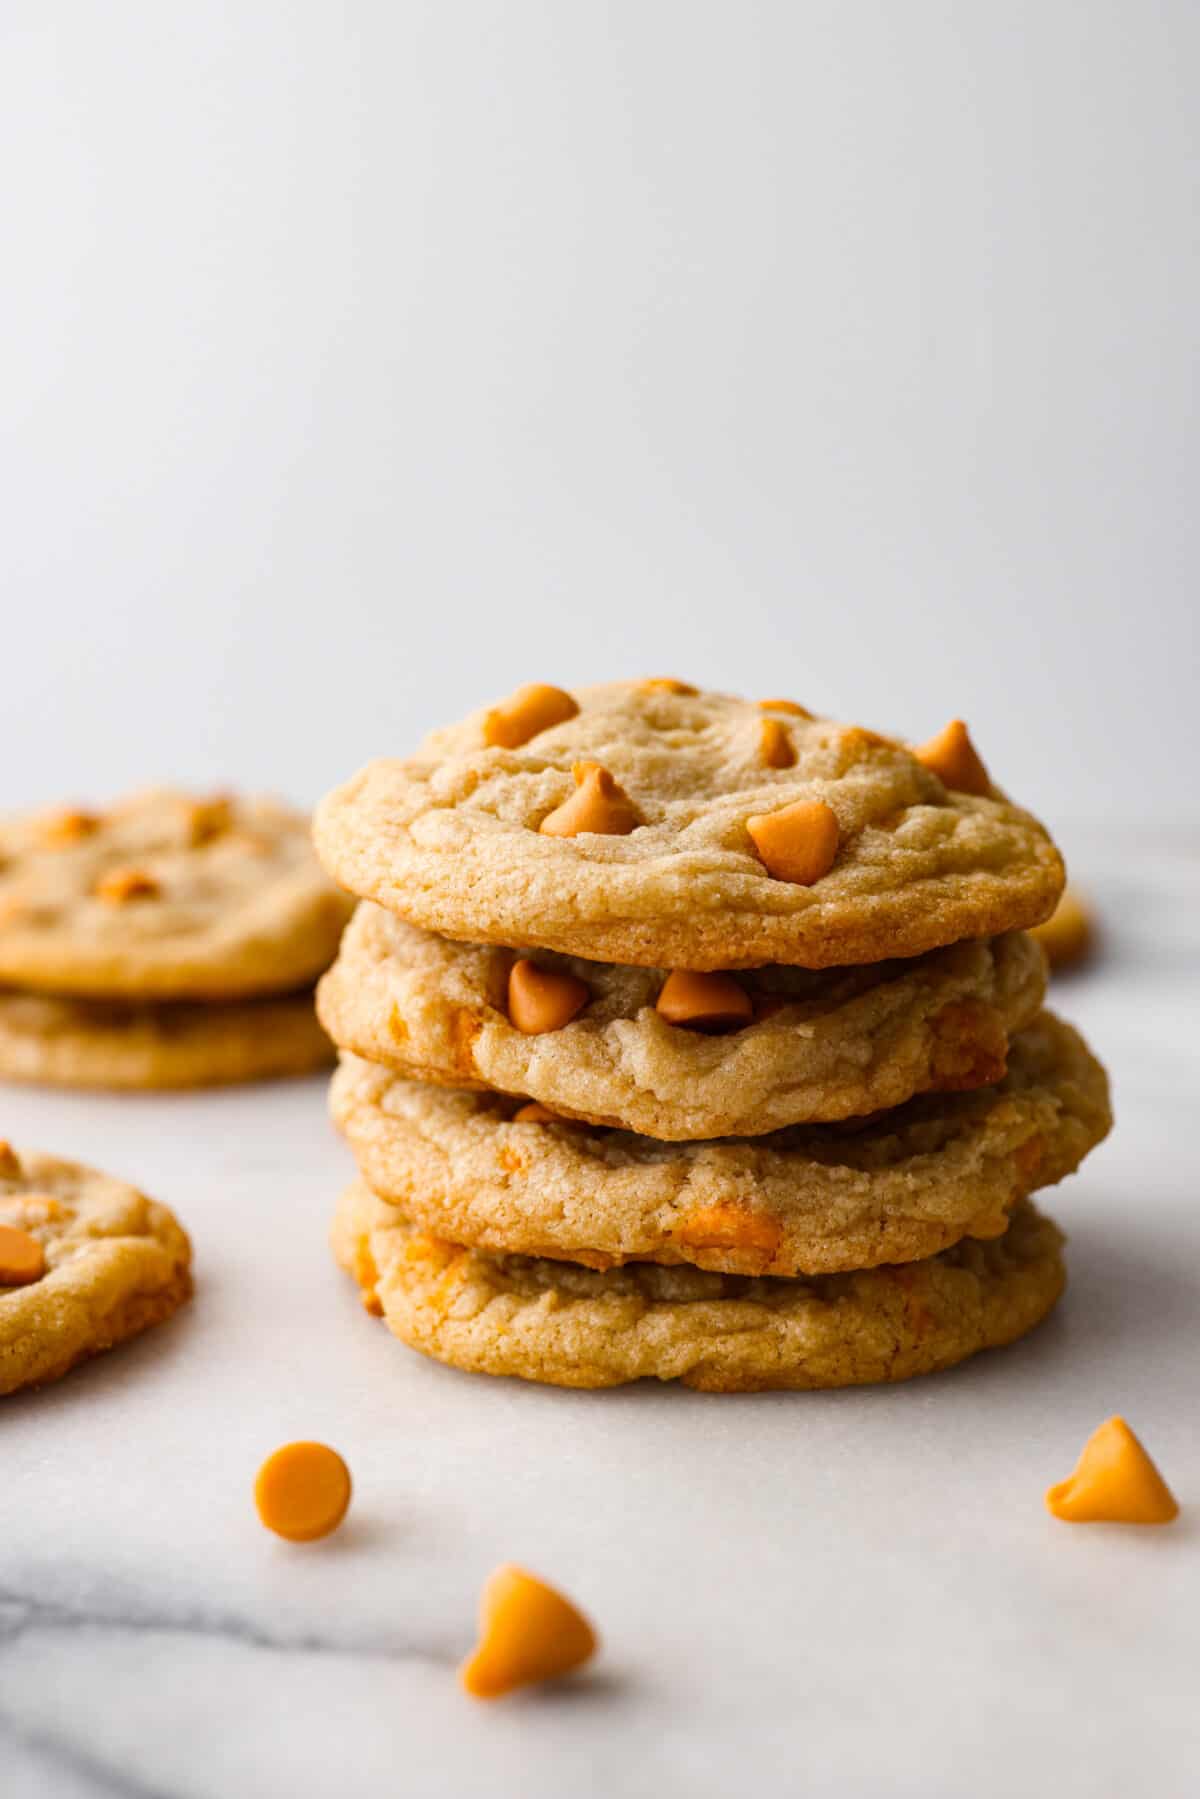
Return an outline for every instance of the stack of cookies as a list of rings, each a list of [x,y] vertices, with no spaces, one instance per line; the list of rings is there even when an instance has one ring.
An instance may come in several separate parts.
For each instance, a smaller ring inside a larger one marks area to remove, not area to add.
[[[62,809],[0,820],[0,1078],[115,1089],[179,1088],[303,1073],[327,1064],[333,1052],[314,1014],[313,985],[333,958],[350,907],[315,861],[306,816],[275,803],[152,790],[100,812]]]
[[[1063,885],[1062,861],[1042,826],[995,790],[960,721],[920,748],[814,716],[788,699],[750,703],[663,679],[567,691],[536,685],[431,737],[411,760],[374,762],[320,806],[317,850],[330,874],[362,900],[317,998],[322,1021],[343,1052],[331,1104],[361,1170],[334,1221],[334,1253],[398,1337],[454,1366],[586,1388],[651,1377],[722,1391],[830,1386],[911,1377],[1019,1337],[1049,1312],[1064,1286],[1060,1233],[1028,1197],[1072,1172],[1111,1125],[1105,1073],[1073,1030],[1043,1009],[1045,962],[1027,930],[1051,914]]]

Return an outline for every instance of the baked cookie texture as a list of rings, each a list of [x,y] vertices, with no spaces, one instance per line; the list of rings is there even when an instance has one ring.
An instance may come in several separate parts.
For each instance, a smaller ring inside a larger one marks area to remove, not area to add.
[[[350,906],[328,880],[313,855],[306,816],[274,802],[220,797],[201,799],[174,790],[158,789],[134,796],[100,813],[60,810],[0,820],[0,984],[90,998],[222,1000],[289,992],[313,983],[333,959]]]
[[[386,1068],[346,1055],[332,1084],[331,1110],[371,1188],[417,1226],[455,1243],[492,1251],[571,1260],[598,1269],[645,1260],[752,1276],[822,1273],[924,1259],[966,1236],[998,1237],[1021,1198],[1068,1175],[1110,1127],[1106,1074],[1074,1031],[1048,1013],[1013,1039],[1006,1079],[993,1088],[912,1099],[905,1107],[840,1126],[800,1126],[755,1139],[676,1143],[567,1123],[517,1122],[512,1098],[446,1089],[406,1080]]]
[[[46,1269],[42,1277],[22,1286],[0,1286],[0,1394],[56,1379],[82,1360],[167,1319],[191,1294],[190,1242],[172,1213],[123,1182],[76,1163],[35,1152],[16,1153],[4,1144],[0,1148],[0,1224],[30,1235],[43,1247]]]
[[[312,991],[217,1004],[194,1002],[145,1003],[70,999],[44,994],[0,990],[0,1079],[79,1088],[138,1091],[193,1088],[312,1073],[333,1062],[333,1046],[317,1020]]]
[[[911,957],[953,942],[1031,927],[1050,914],[1063,887],[1062,859],[1042,826],[999,793],[955,791],[900,742],[805,714],[785,701],[756,704],[719,694],[676,691],[680,683],[624,682],[576,689],[568,698],[578,711],[507,748],[494,707],[429,736],[412,759],[375,761],[321,803],[313,827],[320,859],[341,885],[424,928],[467,941],[546,949],[581,958],[654,968],[731,969],[774,963],[813,968]],[[748,822],[796,805],[833,815],[836,852],[831,868],[808,884],[770,874]],[[616,788],[589,794],[604,829],[564,835],[578,782],[599,783],[594,764]]]
[[[920,1262],[802,1280],[756,1279],[640,1263],[605,1272],[513,1255],[488,1255],[422,1232],[358,1182],[342,1197],[331,1237],[336,1260],[357,1279],[367,1303],[406,1344],[457,1368],[579,1388],[600,1388],[651,1377],[716,1392],[822,1388],[895,1381],[949,1367],[983,1349],[1008,1344],[1034,1327],[1053,1307],[1065,1284],[1060,1232],[1028,1202],[1020,1204],[1005,1234],[989,1242],[965,1241]]]
[[[510,1023],[505,993],[515,953],[497,946],[461,944],[406,924],[379,907],[364,902],[346,932],[337,961],[319,986],[322,1023],[339,1045],[415,1080],[525,1096],[566,1117],[668,1140],[764,1134],[800,1122],[836,1120],[898,1105],[920,1091],[968,1088],[1003,1077],[1009,1037],[1035,1019],[1045,993],[1043,954],[1026,933],[962,943],[906,961],[820,971],[774,966],[756,970],[740,983],[766,1015],[722,1036],[670,1024],[654,1007],[670,971],[596,963],[540,951],[536,963],[583,980],[591,999],[565,1028],[527,1035]]]

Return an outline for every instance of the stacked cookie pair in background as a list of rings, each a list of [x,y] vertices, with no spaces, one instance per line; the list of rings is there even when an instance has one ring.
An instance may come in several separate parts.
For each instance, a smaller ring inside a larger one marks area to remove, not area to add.
[[[331,1048],[315,1017],[313,983],[333,958],[350,906],[315,862],[306,816],[277,804],[152,789],[97,813],[67,808],[0,820],[0,1078],[114,1089],[193,1087],[312,1071],[331,1060]]]
[[[1064,1286],[1060,1234],[1028,1197],[1074,1170],[1111,1124],[1104,1072],[1075,1033],[1043,1009],[1045,961],[1026,931],[1050,914],[1063,887],[1062,861],[1041,825],[998,794],[959,722],[920,749],[813,716],[791,701],[744,702],[669,680],[564,690],[534,686],[431,737],[411,760],[374,762],[318,809],[315,842],[327,870],[362,901],[317,999],[322,1020],[343,1051],[331,1105],[361,1170],[335,1217],[333,1249],[395,1333],[412,1346],[459,1367],[590,1388],[651,1376],[714,1390],[814,1387],[907,1377],[1016,1338],[1047,1314]]]

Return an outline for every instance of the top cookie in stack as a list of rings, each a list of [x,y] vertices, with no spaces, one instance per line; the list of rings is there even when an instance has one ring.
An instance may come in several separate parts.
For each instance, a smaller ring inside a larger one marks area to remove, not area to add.
[[[329,1046],[315,1019],[311,987],[334,956],[349,908],[313,856],[306,816],[274,802],[153,789],[96,812],[69,807],[0,820],[0,1076],[78,1085],[123,1088],[188,1086],[310,1070],[328,1060]]]
[[[371,1188],[343,1202],[338,1253],[362,1273],[402,1336],[423,1340],[412,1222],[476,1257],[548,1256],[603,1272],[627,1261],[684,1264],[728,1275],[800,1277],[935,1257],[967,1236],[997,1237],[1030,1190],[1067,1174],[1108,1127],[1104,1074],[1072,1032],[1039,1013],[1045,985],[1041,954],[1024,932],[1051,912],[1064,882],[1060,857],[1041,825],[995,790],[959,721],[921,748],[814,717],[788,699],[751,703],[655,679],[566,691],[537,685],[430,737],[413,759],[373,763],[319,807],[315,836],[325,867],[364,900],[318,997],[325,1025],[346,1051],[332,1101]],[[698,1385],[815,1384],[776,1349],[770,1368],[699,1365]],[[506,1266],[469,1266],[462,1281],[509,1312],[535,1303]],[[495,1344],[450,1340],[439,1316],[435,1352],[471,1366],[501,1367]],[[698,1364],[667,1368],[652,1354],[591,1371],[578,1385],[645,1372],[696,1377]],[[571,1379],[570,1351],[538,1342],[515,1372]],[[979,1304],[971,1349],[988,1340]],[[606,1288],[585,1298],[601,1308],[617,1293]]]

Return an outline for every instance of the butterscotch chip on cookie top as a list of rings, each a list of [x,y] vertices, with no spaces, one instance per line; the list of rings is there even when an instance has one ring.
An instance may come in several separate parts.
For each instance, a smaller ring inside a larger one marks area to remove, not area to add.
[[[0,1144],[0,1395],[58,1378],[74,1365],[168,1318],[191,1293],[189,1240],[172,1214],[125,1183],[73,1162]]]
[[[528,1096],[556,1114],[669,1140],[764,1134],[797,1123],[841,1119],[896,1106],[922,1091],[964,1090],[1002,1079],[1010,1037],[1037,1016],[1046,987],[1043,957],[1026,933],[958,944],[908,960],[826,971],[774,967],[729,973],[659,970],[583,961],[540,950],[530,958],[493,945],[462,944],[403,923],[381,908],[363,902],[346,933],[337,961],[319,988],[320,1016],[339,1045],[414,1079]]]
[[[291,990],[312,983],[332,959],[350,907],[322,872],[312,852],[306,816],[272,801],[194,796],[163,788],[136,795],[100,813],[62,809],[0,820],[0,981],[15,987],[95,998],[226,999]]]
[[[384,1067],[345,1055],[331,1088],[331,1109],[371,1187],[415,1225],[453,1242],[488,1250],[566,1259],[599,1269],[642,1259],[752,1275],[822,1273],[920,1259],[962,1238],[999,1236],[1020,1199],[1067,1176],[1106,1133],[1111,1122],[1105,1073],[1070,1027],[1045,1013],[1011,1043],[1006,1078],[994,1087],[917,1098],[887,1113],[838,1125],[797,1126],[757,1138],[667,1143],[629,1132],[531,1118],[519,1101],[491,1093],[461,1092],[400,1078]]]
[[[981,1350],[1009,1343],[1034,1327],[1052,1308],[1065,1286],[1060,1232],[1027,1201],[1019,1206],[1006,1233],[988,1242],[966,1241],[924,1261],[807,1279],[757,1279],[640,1263],[602,1273],[566,1263],[470,1250],[415,1227],[360,1181],[342,1197],[331,1241],[339,1264],[368,1288],[369,1305],[408,1346],[460,1369],[579,1388],[604,1388],[650,1377],[715,1392],[821,1388],[896,1381],[950,1367]]]
[[[1064,883],[1061,859],[1042,826],[979,777],[973,761],[947,754],[929,766],[915,751],[868,731],[809,716],[796,702],[750,702],[656,678],[576,689],[553,705],[516,695],[429,736],[413,758],[374,762],[324,801],[315,818],[315,841],[326,867],[342,885],[416,925],[469,941],[546,948],[592,960],[704,972],[777,963],[814,967],[872,962],[1032,925],[1049,914]]]

